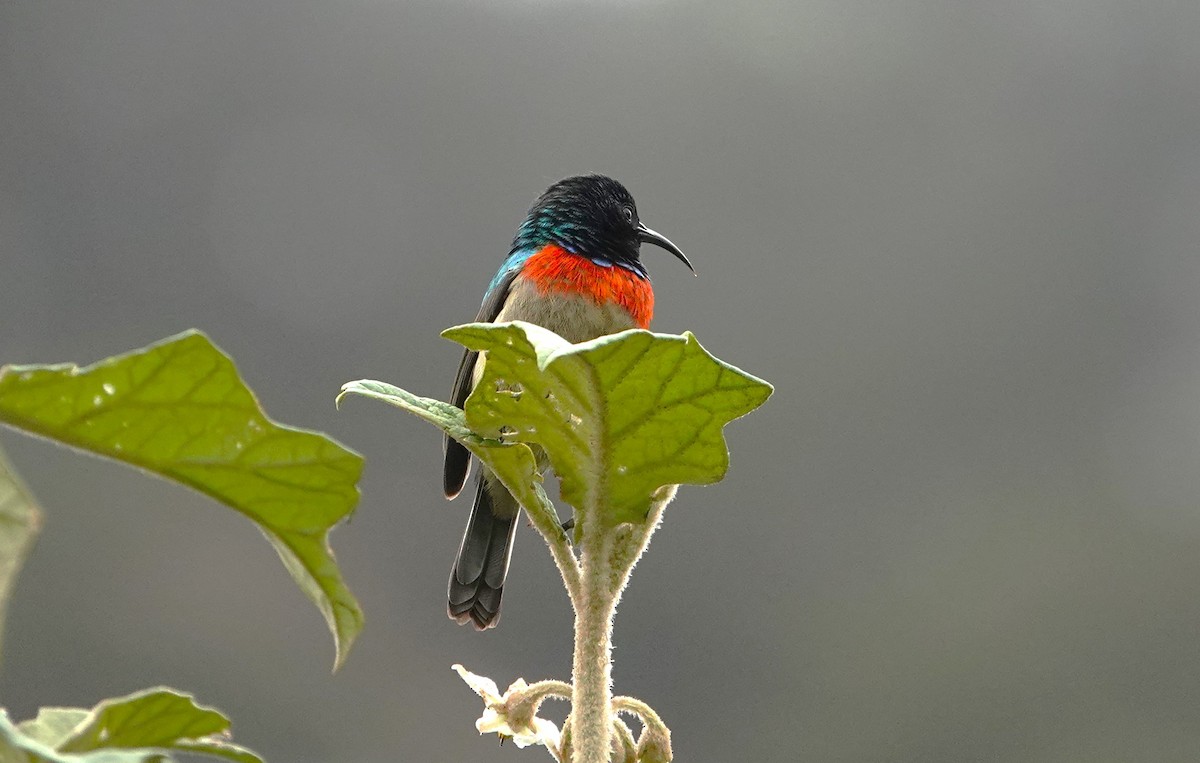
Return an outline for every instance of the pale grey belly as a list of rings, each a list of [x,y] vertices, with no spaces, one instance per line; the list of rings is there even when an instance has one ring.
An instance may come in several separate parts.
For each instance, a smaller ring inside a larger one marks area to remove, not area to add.
[[[625,308],[614,304],[599,306],[589,297],[581,295],[556,295],[544,296],[538,293],[537,288],[528,282],[519,281],[514,284],[504,307],[497,317],[496,322],[519,320],[537,324],[554,332],[573,343],[577,343],[636,327],[635,323]]]
[[[541,295],[535,286],[527,282],[517,281],[512,287],[504,307],[494,321],[498,323],[516,320],[537,324],[554,332],[570,342],[575,343],[637,327],[629,313],[619,305],[598,306],[591,298],[581,295]],[[474,368],[473,383],[478,383],[487,354],[482,352]]]

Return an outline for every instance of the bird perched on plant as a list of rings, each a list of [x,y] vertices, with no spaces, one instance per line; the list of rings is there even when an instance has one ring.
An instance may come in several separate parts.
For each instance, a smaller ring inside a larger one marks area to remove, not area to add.
[[[501,322],[520,320],[540,325],[575,343],[632,328],[648,328],[653,314],[654,296],[648,274],[640,259],[640,245],[647,242],[667,250],[693,269],[685,254],[668,239],[641,223],[633,197],[619,182],[600,174],[565,178],[549,187],[535,202],[517,232],[508,255],[486,290],[476,322]],[[476,478],[474,502],[449,581],[448,614],[459,623],[472,622],[477,630],[496,626],[520,505],[486,467]],[[471,457],[461,443],[445,438],[444,489],[447,498],[455,498],[465,485]],[[457,372],[451,400],[461,408],[482,373],[477,352],[466,351]]]

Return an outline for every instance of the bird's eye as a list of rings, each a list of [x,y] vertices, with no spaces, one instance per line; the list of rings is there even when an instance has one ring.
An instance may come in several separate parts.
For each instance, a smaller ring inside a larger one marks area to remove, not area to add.
[[[622,211],[624,215],[628,222],[632,224],[634,221],[634,213],[632,208],[628,206],[624,206]]]

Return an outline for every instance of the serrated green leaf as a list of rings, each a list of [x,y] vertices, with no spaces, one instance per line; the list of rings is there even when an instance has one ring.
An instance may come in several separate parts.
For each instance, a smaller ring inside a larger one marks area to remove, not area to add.
[[[589,495],[604,507],[602,517],[607,524],[643,521],[656,489],[669,484],[709,484],[723,479],[728,467],[728,452],[722,432],[724,425],[761,405],[773,391],[769,384],[711,356],[690,333],[678,336],[631,330],[575,345],[536,325],[518,322],[507,324],[474,323],[446,330],[442,335],[471,349],[488,353],[482,378],[465,404],[466,427],[482,436],[543,446],[562,482],[563,499],[578,509],[588,504]]]
[[[135,466],[191,487],[239,511],[256,523],[274,546],[303,592],[320,608],[336,640],[336,667],[344,660],[363,623],[361,610],[342,578],[327,542],[330,529],[352,512],[359,498],[357,486],[363,458],[322,434],[279,425],[268,418],[238,374],[234,362],[199,332],[189,331],[142,349],[82,368],[72,365],[0,367],[0,423]]]
[[[0,450],[0,634],[3,627],[7,606],[16,577],[35,541],[41,525],[41,515],[29,491],[20,481]]]
[[[174,759],[172,753],[192,753],[219,757],[239,763],[264,763],[255,753],[232,743],[225,737],[229,728],[229,720],[216,710],[198,705],[190,695],[159,687],[100,702],[92,711],[70,708],[43,708],[35,719],[15,725],[0,711],[0,761],[7,763],[152,763]],[[74,721],[64,734],[63,728]]]

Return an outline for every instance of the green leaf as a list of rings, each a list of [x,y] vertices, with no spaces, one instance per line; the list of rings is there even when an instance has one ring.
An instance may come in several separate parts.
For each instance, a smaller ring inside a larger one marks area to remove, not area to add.
[[[247,749],[227,741],[213,740],[198,741],[180,741],[173,747],[183,752],[205,755],[222,758],[239,763],[264,763],[258,755]]]
[[[679,337],[634,329],[575,345],[536,325],[518,322],[506,324],[475,323],[448,329],[442,335],[474,350],[488,352],[482,378],[465,404],[465,425],[481,436],[543,446],[562,482],[563,499],[579,510],[593,503],[603,507],[602,520],[609,525],[644,520],[655,491],[668,484],[708,484],[721,480],[728,469],[728,452],[722,432],[724,425],[762,405],[772,392],[771,385],[711,356],[689,332]]]
[[[364,623],[361,609],[342,579],[328,544],[328,531],[352,512],[358,500],[358,484],[363,458],[322,434],[279,425],[268,418],[238,374],[233,362],[201,333],[189,331],[142,349],[82,368],[72,365],[0,367],[0,423],[135,466],[191,487],[235,509],[259,525],[304,593],[320,608],[335,638],[337,669]]]
[[[0,709],[0,763],[40,763],[45,760],[54,763],[61,763],[64,759],[58,756],[53,748],[35,738],[25,735],[9,718],[6,710]]]
[[[69,738],[74,729],[89,717],[89,711],[76,708],[44,707],[39,709],[37,718],[21,722],[18,727],[22,734],[51,747],[57,747]]]
[[[7,606],[17,575],[33,545],[41,525],[41,515],[30,493],[17,477],[0,450],[0,630],[3,626]]]
[[[17,763],[48,761],[52,763],[147,763],[174,759],[172,753],[204,754],[242,763],[264,763],[255,753],[231,743],[227,738],[230,722],[224,715],[214,709],[198,705],[190,695],[160,687],[101,702],[90,711],[70,708],[43,708],[35,719],[14,726],[5,714],[0,713],[0,762]]]
[[[227,732],[230,725],[229,719],[214,709],[197,705],[192,696],[160,687],[137,692],[123,697],[104,700],[93,708],[86,719],[58,747],[59,752],[84,752],[104,748],[133,748],[144,747],[167,748],[184,739],[193,740]]]
[[[546,499],[540,489],[540,478],[533,453],[528,446],[479,436],[469,430],[464,423],[464,414],[462,410],[448,403],[434,399],[418,396],[392,385],[377,381],[361,380],[345,384],[337,399],[339,403],[347,394],[355,394],[384,402],[413,414],[436,426],[464,445],[501,479],[521,504],[527,507],[534,507]]]

